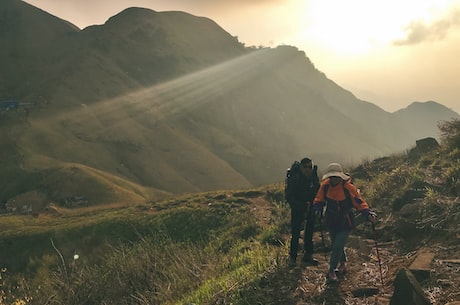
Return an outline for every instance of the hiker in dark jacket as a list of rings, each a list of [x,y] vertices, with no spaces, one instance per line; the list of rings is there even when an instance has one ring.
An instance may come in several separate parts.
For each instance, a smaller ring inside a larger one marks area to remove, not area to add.
[[[332,163],[328,165],[326,174],[322,177],[323,181],[313,203],[313,208],[318,215],[322,218],[323,208],[326,207],[325,216],[325,221],[330,234],[332,245],[329,268],[327,275],[328,282],[333,282],[337,281],[336,271],[340,274],[346,273],[346,256],[344,250],[345,245],[351,230],[354,226],[354,215],[352,209],[353,207],[360,212],[364,218],[370,221],[374,221],[376,217],[375,213],[371,211],[368,205],[361,196],[358,190],[350,181],[350,177],[343,172],[342,166],[338,163]]]
[[[312,239],[314,227],[315,214],[311,207],[316,194],[319,188],[319,179],[317,175],[317,167],[313,165],[312,160],[308,158],[303,158],[300,162],[299,174],[293,174],[288,180],[286,192],[286,199],[290,206],[291,210],[291,228],[290,257],[290,264],[295,266],[299,247],[299,241],[302,225],[305,220],[304,237],[304,252],[302,262],[309,265],[318,265],[318,261],[313,258],[313,244]]]

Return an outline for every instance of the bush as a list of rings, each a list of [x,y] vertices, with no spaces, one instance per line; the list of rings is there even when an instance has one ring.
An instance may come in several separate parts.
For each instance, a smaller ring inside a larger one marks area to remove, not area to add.
[[[460,120],[458,119],[453,119],[450,121],[441,121],[441,122],[437,124],[441,134],[441,141],[447,150],[458,149],[460,149]]]

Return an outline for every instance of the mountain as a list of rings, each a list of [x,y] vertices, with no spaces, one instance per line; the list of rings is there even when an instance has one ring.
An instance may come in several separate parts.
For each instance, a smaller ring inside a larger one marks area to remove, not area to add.
[[[414,102],[407,107],[399,110],[393,113],[393,117],[397,124],[403,128],[406,126],[415,126],[418,128],[412,128],[408,129],[410,135],[414,140],[422,138],[428,135],[438,138],[439,136],[437,132],[433,134],[433,122],[440,122],[450,117],[458,117],[452,110],[433,101],[429,101],[427,102]]]
[[[115,203],[134,203],[147,199],[158,199],[170,194],[232,188],[241,188],[282,181],[285,169],[295,160],[310,155],[322,170],[331,160],[353,165],[363,159],[401,151],[414,144],[415,136],[436,136],[438,120],[459,116],[438,103],[429,103],[430,109],[409,107],[401,113],[388,113],[371,103],[359,100],[350,92],[340,87],[314,66],[305,53],[292,46],[280,46],[276,48],[253,48],[245,46],[210,19],[191,15],[184,12],[161,12],[140,8],[129,8],[112,17],[103,25],[91,26],[81,30],[69,23],[18,0],[7,0],[0,3],[1,46],[0,58],[0,100],[16,100],[20,106],[18,111],[0,111],[0,140],[1,150],[0,197],[2,202],[22,199],[22,204],[39,194],[41,205],[45,206],[50,202],[65,203],[84,196],[90,204]],[[406,122],[418,122],[425,111],[437,115],[423,119],[423,128]]]

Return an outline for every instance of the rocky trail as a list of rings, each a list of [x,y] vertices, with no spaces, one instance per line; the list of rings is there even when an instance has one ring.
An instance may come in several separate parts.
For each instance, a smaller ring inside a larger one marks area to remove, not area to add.
[[[323,235],[326,247],[324,248],[318,223],[313,237],[315,253],[313,257],[319,261],[319,266],[305,266],[301,262],[302,253],[299,253],[296,267],[289,266],[287,256],[285,261],[280,264],[275,272],[268,273],[261,283],[259,293],[265,295],[264,300],[272,300],[272,304],[298,305],[315,304],[342,304],[349,305],[373,304],[392,305],[425,304],[460,305],[460,234],[458,228],[460,198],[439,195],[429,200],[416,197],[407,199],[406,204],[397,211],[381,213],[373,230],[369,223],[359,223],[350,236],[345,249],[347,256],[347,274],[338,277],[338,283],[326,284],[326,274],[328,269],[330,240],[327,230],[323,228]],[[269,206],[261,200],[253,200],[255,217],[269,221],[270,217]],[[431,168],[426,168],[424,176],[436,188],[444,182],[432,178],[441,176]],[[406,193],[419,193],[420,186],[415,186]],[[283,236],[284,242],[289,243],[290,235]]]
[[[390,216],[375,227],[374,232],[369,224],[363,224],[357,227],[349,239],[345,250],[347,255],[347,274],[339,275],[337,283],[326,283],[326,273],[328,268],[329,252],[323,251],[323,247],[320,232],[314,233],[315,257],[319,262],[319,266],[307,266],[302,263],[300,253],[296,266],[291,266],[286,262],[274,273],[266,276],[262,283],[264,294],[270,294],[274,304],[296,305],[319,304],[351,304],[355,305],[368,304],[443,304],[460,305],[460,257],[458,236],[454,236],[448,241],[430,241],[430,244],[422,240],[418,247],[409,250],[406,246],[411,244],[402,239],[395,239],[394,224]],[[399,278],[405,271],[415,276],[414,281]],[[326,250],[329,244],[328,234],[324,232]],[[418,297],[417,292],[423,296]],[[399,298],[402,293],[403,299]]]

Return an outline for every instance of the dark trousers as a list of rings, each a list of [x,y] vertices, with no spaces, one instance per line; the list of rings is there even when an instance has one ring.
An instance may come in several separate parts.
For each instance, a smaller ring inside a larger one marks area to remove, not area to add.
[[[291,208],[291,232],[290,255],[291,258],[296,258],[299,248],[299,243],[300,233],[302,229],[302,226],[305,222],[304,231],[304,255],[309,256],[313,255],[313,243],[312,239],[314,230],[314,225],[315,217],[313,211],[305,205],[300,207]]]

